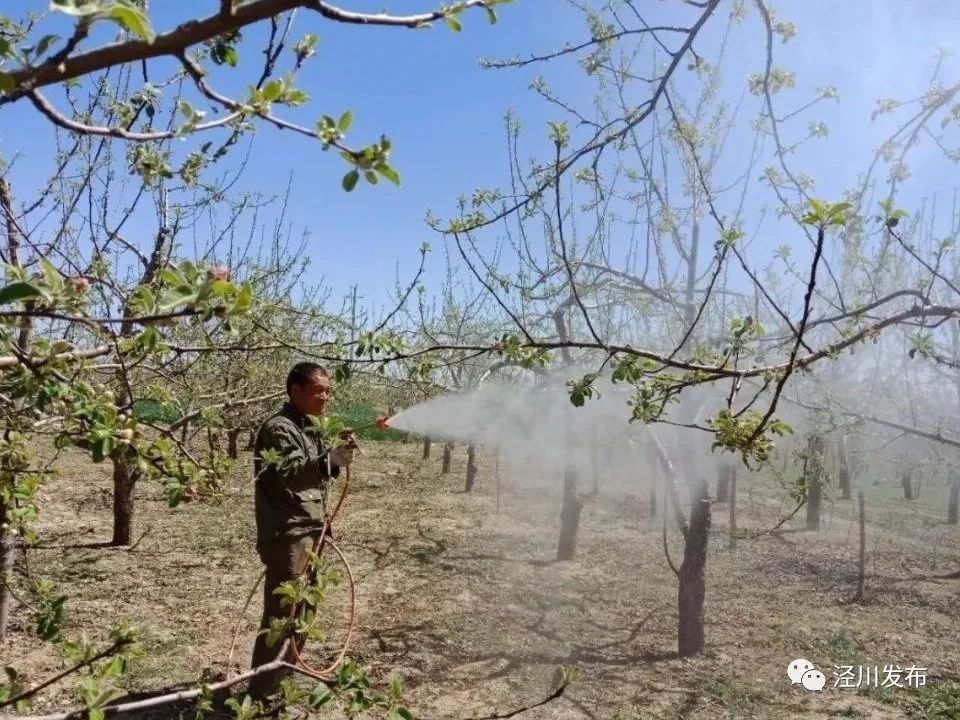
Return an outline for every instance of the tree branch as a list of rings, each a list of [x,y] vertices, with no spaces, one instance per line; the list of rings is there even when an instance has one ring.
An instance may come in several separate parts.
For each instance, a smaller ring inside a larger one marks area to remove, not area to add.
[[[138,132],[133,132],[120,127],[96,126],[79,122],[61,114],[40,92],[33,90],[25,94],[39,111],[57,126],[70,131],[89,135],[113,137],[136,142],[145,142],[169,139],[177,136],[176,131]],[[225,126],[241,116],[238,111],[222,118],[195,126],[192,131],[203,131]]]

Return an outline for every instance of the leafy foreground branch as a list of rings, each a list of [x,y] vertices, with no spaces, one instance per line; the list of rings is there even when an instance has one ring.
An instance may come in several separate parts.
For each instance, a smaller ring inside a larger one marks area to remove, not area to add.
[[[312,690],[303,690],[287,680],[283,683],[281,693],[281,709],[301,703],[314,710],[333,707],[335,697],[340,699],[342,708],[350,717],[386,704],[388,720],[431,720],[425,716],[416,716],[406,708],[398,705],[403,690],[399,680],[392,681],[387,695],[371,692],[369,677],[350,661],[344,663],[333,680],[319,682]],[[121,704],[75,710],[43,715],[0,715],[1,720],[78,720],[88,718],[115,717],[139,711],[154,709],[196,700],[197,719],[212,710],[214,695],[262,674],[281,669],[288,669],[316,680],[315,675],[297,665],[284,661],[289,645],[288,639],[282,645],[276,660],[223,681]],[[515,717],[534,709],[542,707],[562,697],[570,684],[576,680],[576,671],[562,667],[558,669],[558,685],[552,692],[537,702],[520,706],[511,710],[480,716],[474,713],[469,720],[498,720]],[[256,717],[265,710],[246,695],[242,701],[229,697],[225,703],[239,720]],[[40,690],[81,669],[74,667],[50,680],[0,703],[0,708],[26,700]],[[116,650],[115,644],[108,650]]]
[[[293,672],[314,681],[313,687],[301,687],[288,678],[282,681],[270,707],[249,697],[226,697],[222,703],[239,720],[248,720],[269,712],[274,714],[300,708],[306,711],[335,710],[351,718],[366,715],[394,720],[413,720],[416,716],[405,706],[401,679],[391,679],[385,692],[377,690],[367,672],[345,656],[353,633],[355,593],[353,575],[346,557],[326,534],[327,525],[337,514],[350,486],[348,474],[340,499],[319,536],[324,540],[309,556],[307,571],[297,580],[284,583],[275,590],[288,614],[274,619],[266,631],[268,644],[280,648],[272,661],[222,681],[116,704],[126,693],[117,683],[127,668],[127,660],[139,652],[136,634],[123,626],[112,634],[109,647],[95,652],[84,644],[62,639],[64,619],[63,599],[37,603],[50,606],[49,612],[35,610],[40,638],[54,642],[66,657],[77,659],[71,667],[28,689],[21,689],[17,671],[7,667],[8,684],[0,684],[0,708],[26,709],[34,695],[82,671],[81,696],[84,707],[46,715],[26,716],[30,720],[97,720],[186,703],[195,703],[196,720],[213,711],[216,695],[261,675],[278,671]],[[322,558],[323,545],[329,545],[345,568],[350,584],[350,629],[336,658],[329,667],[318,671],[307,665],[300,653],[306,641],[324,639],[316,623],[328,589],[339,584],[341,575]],[[560,667],[556,690],[535,703],[486,716],[491,719],[514,717],[558,699],[575,677],[574,671]],[[20,715],[0,715],[0,718],[24,718]]]
[[[319,0],[223,0],[216,14],[194,17],[163,33],[154,32],[148,6],[133,0],[51,0],[50,9],[76,18],[72,34],[65,40],[51,33],[37,37],[44,17],[18,19],[0,12],[0,106],[26,98],[48,122],[75,135],[116,139],[144,144],[133,153],[133,164],[148,182],[173,177],[168,151],[160,151],[150,144],[217,130],[228,132],[229,140],[215,152],[209,155],[210,142],[191,152],[179,173],[189,186],[196,183],[199,170],[221,158],[240,135],[252,131],[255,118],[321,142],[324,150],[335,147],[350,167],[341,184],[350,192],[362,176],[372,185],[383,178],[399,186],[401,177],[389,163],[390,144],[387,137],[358,149],[343,144],[353,116],[349,110],[336,119],[322,114],[311,128],[281,118],[272,111],[273,106],[297,107],[310,100],[307,91],[293,85],[298,72],[316,52],[317,33],[309,33],[293,46],[294,63],[283,79],[271,79],[298,11],[303,10],[331,24],[421,29],[443,22],[452,32],[462,32],[461,16],[473,10],[484,10],[490,23],[498,21],[495,7],[513,0],[463,0],[429,10],[402,15],[385,12],[356,12]],[[141,99],[141,107],[117,122],[114,116],[98,122],[93,113],[71,115],[60,110],[40,91],[51,86],[73,86],[119,67],[135,65],[141,67],[145,85],[133,96]],[[208,75],[218,66],[237,67],[243,29],[268,21],[273,25],[264,53],[263,74],[246,96],[228,97],[211,88]],[[182,96],[175,97],[167,129],[153,117],[164,87],[190,79],[198,96],[228,112],[217,119],[203,122],[206,111],[197,110]],[[86,49],[97,24],[112,23],[128,38]],[[165,82],[147,82],[148,68],[163,58],[174,58],[180,67]],[[144,107],[148,109],[145,124],[139,130],[133,126]],[[278,35],[279,17],[287,14],[286,29]]]

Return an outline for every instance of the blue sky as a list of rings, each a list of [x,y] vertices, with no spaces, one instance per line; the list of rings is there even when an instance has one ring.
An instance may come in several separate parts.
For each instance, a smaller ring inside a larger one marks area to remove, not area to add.
[[[312,278],[324,277],[336,299],[357,283],[363,296],[381,303],[398,267],[404,279],[416,268],[419,244],[427,240],[435,246],[428,280],[437,282],[444,267],[439,238],[422,222],[427,209],[448,215],[457,196],[479,187],[506,187],[506,165],[502,116],[511,108],[525,124],[529,154],[545,150],[546,120],[559,115],[527,88],[533,77],[543,73],[563,96],[585,106],[592,94],[592,81],[571,61],[516,70],[481,70],[476,62],[480,56],[502,57],[549,51],[588,37],[582,16],[562,0],[519,0],[500,8],[500,23],[491,27],[481,11],[463,15],[464,32],[455,35],[442,25],[428,31],[341,26],[301,12],[293,37],[312,31],[320,36],[316,53],[297,83],[312,96],[310,104],[287,115],[307,123],[324,113],[336,116],[348,108],[354,113],[350,139],[358,145],[387,133],[394,145],[393,163],[402,176],[402,187],[359,185],[351,195],[338,186],[346,167],[334,153],[324,153],[308,139],[260,125],[242,187],[279,192],[293,179],[289,221],[311,231]],[[797,71],[797,87],[778,98],[785,110],[803,103],[825,82],[837,86],[842,104],[820,106],[809,118],[830,124],[830,138],[811,145],[797,161],[799,169],[818,178],[818,193],[828,198],[851,184],[868,162],[879,139],[893,125],[869,121],[877,96],[910,97],[922,91],[938,44],[958,51],[955,37],[960,13],[954,3],[931,0],[903,3],[874,0],[795,0],[777,3],[780,18],[796,23],[799,35],[787,45],[776,45],[777,63]],[[43,179],[52,153],[52,133],[32,110],[21,103],[0,113],[0,141],[6,158],[16,151],[26,153],[13,178],[21,196]],[[765,50],[757,12],[751,6],[746,21],[735,33],[723,92],[733,99],[739,98],[749,73],[762,70]],[[246,30],[239,68],[215,71],[212,80],[217,89],[234,92],[248,83],[260,59],[256,49],[266,27]],[[914,168],[917,198],[932,191],[951,192],[958,176],[955,166],[942,163],[934,152],[922,151]],[[168,29],[195,11],[204,16],[219,3],[154,1],[151,13],[156,30]],[[677,19],[678,2],[654,3],[645,0],[638,5],[657,17]],[[722,9],[715,25],[696,46],[708,59],[728,11]],[[428,1],[387,3],[387,9],[397,12],[431,7]],[[15,8],[42,9],[46,2],[5,2],[4,13],[16,14]],[[342,3],[356,10],[383,10],[383,0]],[[744,127],[757,113],[756,99],[751,98],[740,120]],[[685,72],[679,87],[692,88],[693,80]],[[50,32],[62,31],[64,24],[49,20]],[[732,146],[734,158],[749,148]],[[768,248],[786,240],[771,239]],[[795,127],[805,131],[806,118]]]

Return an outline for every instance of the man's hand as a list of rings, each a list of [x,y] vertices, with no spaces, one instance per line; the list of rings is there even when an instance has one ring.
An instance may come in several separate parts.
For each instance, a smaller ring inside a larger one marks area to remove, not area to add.
[[[348,467],[353,461],[357,447],[356,438],[354,433],[347,431],[341,434],[341,439],[345,440],[345,443],[330,450],[330,462],[340,467]]]
[[[342,468],[347,467],[353,462],[355,450],[351,447],[346,445],[342,445],[331,450],[329,456],[331,464]]]

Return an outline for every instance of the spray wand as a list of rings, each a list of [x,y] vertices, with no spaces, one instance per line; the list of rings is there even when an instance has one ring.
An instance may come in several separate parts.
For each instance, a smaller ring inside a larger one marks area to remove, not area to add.
[[[357,442],[356,433],[362,430],[373,428],[384,430],[389,428],[389,416],[383,416],[378,418],[373,422],[357,426],[344,429],[339,434],[340,439],[345,441],[346,446],[357,451],[362,453]]]
[[[391,419],[387,416],[383,416],[378,418],[373,422],[344,430],[341,435],[356,433],[358,431],[373,428],[377,428],[383,430],[390,429],[389,420]]]

